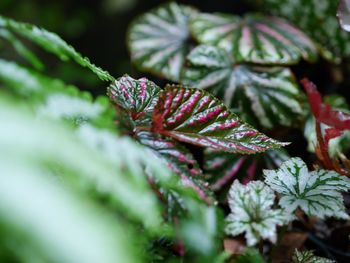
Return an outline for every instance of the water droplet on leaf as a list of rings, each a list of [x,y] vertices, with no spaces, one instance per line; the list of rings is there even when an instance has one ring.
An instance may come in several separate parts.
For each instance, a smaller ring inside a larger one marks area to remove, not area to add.
[[[341,27],[342,29],[348,32],[350,32],[350,0],[340,0],[337,12],[337,16]]]

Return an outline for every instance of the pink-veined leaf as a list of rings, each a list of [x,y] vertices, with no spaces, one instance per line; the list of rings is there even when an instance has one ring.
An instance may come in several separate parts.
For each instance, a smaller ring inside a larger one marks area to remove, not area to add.
[[[136,124],[141,126],[144,125],[146,126],[150,124],[151,120],[152,113],[155,105],[158,99],[158,95],[161,89],[154,83],[144,78],[138,80],[134,79],[127,75],[126,75],[116,80],[113,84],[108,87],[108,95],[111,101],[121,108],[125,110]]]
[[[350,34],[341,28],[337,20],[336,15],[340,0],[262,0],[248,0],[259,5],[255,8],[265,14],[268,14],[282,17],[299,27],[302,31],[316,41],[321,51],[321,53],[326,59],[337,60],[350,55]]]
[[[161,134],[188,143],[204,147],[208,147],[213,149],[236,153],[250,154],[258,152],[262,152],[274,148],[279,148],[287,144],[274,140],[259,132],[247,124],[243,123],[236,115],[229,111],[225,105],[219,100],[207,92],[202,90],[174,85],[168,85],[164,90],[160,92],[159,99],[154,109],[152,127],[153,132]]]
[[[196,16],[191,20],[190,27],[193,37],[202,44],[207,44],[223,48],[229,51],[233,56],[236,62],[249,62],[263,64],[293,64],[298,63],[301,58],[310,61],[316,60],[318,51],[313,41],[302,32],[281,18],[273,17],[266,17],[249,14],[242,18],[237,16],[224,14],[208,14],[204,13]]]
[[[332,109],[332,107],[328,104],[323,103],[322,98],[316,87],[312,82],[307,79],[304,79],[300,82],[302,83],[307,94],[312,113],[318,122],[325,124],[341,131],[344,130],[350,130],[350,114],[345,113],[341,111],[337,111]]]
[[[204,172],[209,176],[208,180],[211,185],[211,188],[216,191],[220,190],[231,183],[235,179],[240,179],[245,184],[261,174],[262,169],[276,169],[284,162],[290,158],[288,154],[284,149],[272,150],[256,155],[246,156],[218,151],[214,151],[207,148],[204,152]]]
[[[155,154],[165,161],[168,167],[176,174],[180,177],[183,184],[190,187],[195,190],[198,194],[200,198],[209,203],[210,203],[212,199],[211,194],[208,188],[208,184],[204,180],[204,176],[196,160],[190,151],[178,142],[171,138],[166,138],[158,134],[146,131],[141,131],[136,134],[136,139],[143,145],[147,147],[152,150]]]

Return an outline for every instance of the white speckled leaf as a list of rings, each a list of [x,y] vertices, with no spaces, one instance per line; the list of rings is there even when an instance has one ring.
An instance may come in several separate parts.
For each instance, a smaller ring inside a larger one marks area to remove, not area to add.
[[[291,216],[280,209],[272,209],[273,203],[274,205],[275,195],[271,189],[261,181],[252,181],[245,186],[241,184],[236,180],[233,184],[229,192],[228,200],[231,212],[226,219],[227,224],[225,229],[226,233],[235,236],[244,233],[247,240],[248,246],[252,246],[258,243],[262,239],[267,239],[274,243],[276,240],[276,227],[288,223],[292,218]]]
[[[190,48],[188,41],[190,36],[188,28],[189,17],[196,13],[196,10],[190,7],[178,4],[174,2],[170,2],[159,7],[141,16],[134,21],[129,29],[128,36],[128,44],[132,60],[139,69],[178,82],[181,69],[184,63],[187,54]]]
[[[248,62],[264,64],[296,64],[301,58],[310,61],[315,61],[317,57],[317,49],[314,43],[301,31],[289,24],[285,20],[275,17],[265,17],[257,15],[247,15],[242,18],[233,15],[219,14],[208,14],[204,13],[196,16],[191,20],[190,27],[192,33],[195,39],[203,44],[207,44],[223,48],[229,51],[237,62]]]
[[[278,67],[269,67],[255,66],[239,64],[235,65],[229,54],[223,49],[211,46],[202,45],[192,50],[188,57],[188,67],[185,68],[182,78],[183,83],[200,89],[208,89],[215,95],[224,99],[226,105],[231,108],[238,108],[240,112],[245,113],[241,116],[249,115],[253,122],[269,128],[279,125],[290,126],[294,124],[297,119],[302,117],[302,110],[301,101],[302,93],[296,83],[293,75],[288,68]]]
[[[282,164],[278,170],[264,170],[265,181],[268,185],[282,196],[279,203],[282,207],[291,212],[292,212],[299,207],[308,215],[314,215],[320,218],[331,217],[346,219],[350,217],[346,213],[341,192],[350,190],[350,180],[344,176],[340,175],[334,171],[320,170],[309,172],[305,163],[299,158],[293,158]]]
[[[296,249],[293,255],[292,259],[292,263],[335,263],[335,261],[326,258],[315,256],[313,252],[308,250],[303,251],[299,251]]]

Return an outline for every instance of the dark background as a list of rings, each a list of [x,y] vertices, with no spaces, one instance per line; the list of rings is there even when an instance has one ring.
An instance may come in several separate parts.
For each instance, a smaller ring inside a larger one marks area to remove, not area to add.
[[[0,13],[4,15],[20,21],[33,23],[59,35],[81,53],[91,59],[92,62],[108,71],[115,77],[117,77],[127,73],[134,76],[139,76],[139,73],[135,72],[130,63],[125,41],[125,37],[128,26],[133,18],[165,2],[160,0],[102,0],[98,1],[88,0],[13,0],[0,0]],[[42,51],[33,45],[32,49],[41,56],[47,66],[45,71],[56,77],[62,78],[69,83],[75,84],[80,88],[89,90],[96,94],[105,90],[97,87],[103,85],[91,74],[87,70],[79,68],[72,63],[69,64],[61,63],[54,57]],[[209,0],[205,1],[201,0],[195,0],[191,1],[177,1],[177,2],[191,5],[203,11],[214,12],[224,12],[240,14],[252,9],[247,3],[247,1]],[[8,50],[6,56],[11,56]]]

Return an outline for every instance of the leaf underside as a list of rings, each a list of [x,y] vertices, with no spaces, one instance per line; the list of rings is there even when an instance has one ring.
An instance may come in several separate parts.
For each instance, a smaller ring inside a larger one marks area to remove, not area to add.
[[[139,69],[175,81],[179,81],[180,72],[190,47],[188,42],[189,38],[188,21],[191,16],[196,13],[196,10],[190,7],[171,2],[163,5],[141,16],[135,20],[129,29],[128,34],[128,44],[132,60]]]
[[[205,91],[196,89],[173,85],[173,86],[168,85],[159,95],[159,99],[154,111],[153,116],[152,131],[171,137],[180,141],[204,147],[208,147],[213,149],[237,153],[249,154],[263,151],[274,148],[278,148],[286,144],[276,141],[255,130],[250,126],[241,122],[237,116],[229,111],[224,104],[210,94]]]
[[[297,63],[302,59],[309,61],[315,61],[317,57],[317,49],[313,42],[301,31],[292,26],[282,19],[275,17],[265,17],[257,15],[247,15],[243,18],[234,15],[218,14],[208,14],[204,13],[198,15],[191,20],[190,27],[192,33],[195,39],[202,44],[207,44],[223,48],[229,51],[237,62],[249,62],[261,64],[293,64]]]
[[[202,45],[192,50],[187,58],[189,63],[183,72],[182,79],[183,83],[200,89],[206,89],[212,92],[216,96],[223,99],[226,105],[230,108],[236,108],[242,113],[242,117],[247,121],[258,123],[264,127],[271,128],[277,125],[292,126],[297,120],[301,118],[303,112],[301,102],[302,94],[296,83],[293,75],[288,68],[278,67],[269,67],[245,65],[241,64],[235,65],[229,54],[224,49],[205,45]]]

